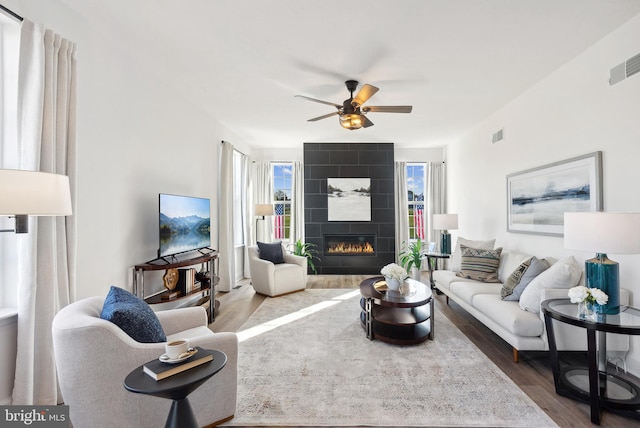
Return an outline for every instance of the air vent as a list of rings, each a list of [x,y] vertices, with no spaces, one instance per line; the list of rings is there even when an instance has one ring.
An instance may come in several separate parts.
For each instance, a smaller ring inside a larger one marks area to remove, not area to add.
[[[609,84],[612,85],[616,84],[625,79],[639,72],[640,72],[640,54],[637,54],[624,62],[615,67],[610,70],[610,75]]]
[[[503,137],[504,129],[500,129],[500,130],[493,134],[492,137],[492,143],[494,144],[502,140],[503,140],[504,136]]]

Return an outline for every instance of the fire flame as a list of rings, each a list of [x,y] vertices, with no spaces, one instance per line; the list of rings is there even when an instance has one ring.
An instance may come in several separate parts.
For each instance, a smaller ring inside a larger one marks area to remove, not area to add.
[[[342,242],[334,244],[329,244],[327,251],[329,253],[336,253],[341,254],[350,253],[348,254],[358,253],[373,254],[374,250],[373,246],[369,243],[349,243]]]

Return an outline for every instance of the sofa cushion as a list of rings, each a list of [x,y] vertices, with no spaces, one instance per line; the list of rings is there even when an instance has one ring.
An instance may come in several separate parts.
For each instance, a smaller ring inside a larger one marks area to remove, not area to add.
[[[529,284],[535,278],[544,271],[549,268],[549,263],[544,259],[540,260],[535,257],[533,257],[529,266],[524,273],[519,281],[519,283],[515,285],[511,293],[507,295],[502,299],[509,301],[519,301],[522,293]]]
[[[166,342],[166,337],[161,324],[156,315],[146,302],[140,298],[125,290],[112,285],[104,301],[100,317],[115,324],[137,342],[146,343]]]
[[[282,248],[282,244],[279,240],[278,242],[270,243],[256,242],[259,249],[259,255],[260,259],[266,260],[271,262],[275,264],[280,264],[284,263],[284,257]]]
[[[540,313],[540,308],[542,289],[547,288],[570,288],[578,284],[582,276],[582,270],[580,266],[573,256],[569,256],[558,261],[546,270],[534,278],[525,289],[520,297],[519,304],[522,309],[535,313]]]
[[[541,336],[544,331],[544,324],[540,317],[532,312],[523,311],[516,302],[500,300],[500,294],[479,294],[474,297],[474,307],[478,310],[514,335],[526,337],[534,337]]]
[[[494,248],[495,243],[495,239],[483,241],[478,241],[468,240],[458,236],[455,249],[451,256],[451,261],[449,269],[455,272],[459,271],[461,266],[461,250],[460,246],[464,245],[471,248],[481,249],[485,249],[490,250]]]
[[[477,282],[470,279],[463,278],[456,276],[456,272],[448,270],[436,270],[432,272],[434,282],[436,283],[438,287],[443,289],[450,290],[450,284],[454,282]]]
[[[470,305],[475,305],[475,298],[477,295],[488,294],[496,294],[499,299],[500,294],[501,284],[497,283],[488,283],[475,281],[469,282],[462,281],[460,282],[450,282],[450,292],[463,300]]]
[[[505,283],[507,279],[520,265],[522,263],[532,257],[532,255],[515,251],[503,250],[501,256],[500,265],[498,271],[498,277],[501,283]]]
[[[476,249],[462,245],[460,246],[462,255],[461,262],[461,267],[457,276],[484,282],[499,282],[497,270],[498,270],[502,248],[498,248],[494,250]]]

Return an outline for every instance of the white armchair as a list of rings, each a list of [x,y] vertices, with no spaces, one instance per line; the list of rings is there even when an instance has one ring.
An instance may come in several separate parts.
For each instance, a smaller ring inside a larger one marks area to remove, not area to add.
[[[306,289],[307,273],[307,257],[297,256],[289,253],[283,249],[284,263],[275,264],[269,261],[260,258],[258,246],[249,246],[248,253],[252,285],[257,293],[263,294],[272,297]]]
[[[172,403],[166,399],[128,392],[123,386],[124,380],[130,371],[150,360],[157,358],[164,353],[164,343],[139,343],[113,323],[100,318],[104,297],[92,297],[71,304],[64,308],[55,316],[52,327],[54,348],[60,387],[65,404],[69,405],[71,422],[75,428],[83,428],[111,426],[122,428],[131,427],[156,427],[164,425]],[[207,426],[233,418],[236,409],[238,341],[235,333],[214,333],[207,326],[206,312],[200,306],[156,312],[168,340],[179,338],[188,338],[192,346],[221,350],[227,355],[227,364],[222,370],[188,396],[199,426]]]

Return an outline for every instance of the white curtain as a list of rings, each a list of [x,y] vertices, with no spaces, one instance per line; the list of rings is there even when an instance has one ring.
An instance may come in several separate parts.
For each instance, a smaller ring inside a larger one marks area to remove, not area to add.
[[[273,192],[271,166],[270,162],[254,162],[251,175],[253,191],[254,209],[256,204],[273,204],[272,197]],[[255,221],[256,231],[256,241],[265,242],[272,242],[273,230],[273,217],[265,217],[264,220]],[[254,219],[256,218],[254,214]]]
[[[429,242],[435,242],[438,246],[440,241],[441,231],[437,231],[432,228],[432,222],[433,214],[437,214],[446,213],[445,165],[443,162],[430,162],[428,165],[428,178],[427,201],[426,201],[428,213],[428,236]]]
[[[294,161],[292,164],[292,200],[291,213],[290,232],[291,242],[295,243],[299,239],[304,243],[304,181],[303,164],[299,161]]]
[[[30,217],[29,233],[18,238],[18,347],[15,380],[12,401],[13,405],[50,405],[59,401],[51,331],[52,318],[63,307],[75,299],[76,281],[76,225],[75,216],[63,217]],[[68,175],[70,179],[73,210],[75,214],[76,152],[76,45],[25,19],[22,23],[18,86],[18,147],[20,169],[40,171]]]
[[[242,211],[244,247],[243,256],[243,278],[250,278],[250,269],[248,259],[248,246],[251,245],[254,233],[252,224],[254,219],[252,206],[253,206],[252,190],[250,178],[250,161],[248,156],[241,154],[242,198],[241,196]]]
[[[395,208],[395,235],[396,257],[396,262],[398,259],[398,254],[402,251],[404,243],[409,240],[408,202],[407,174],[406,174],[407,162],[394,162]]]
[[[233,224],[233,156],[234,148],[232,144],[228,142],[222,142],[220,161],[219,214],[219,273],[218,271],[219,281],[216,291],[229,292],[234,285],[235,271],[234,243]]]

